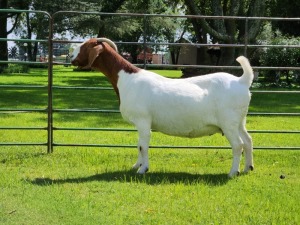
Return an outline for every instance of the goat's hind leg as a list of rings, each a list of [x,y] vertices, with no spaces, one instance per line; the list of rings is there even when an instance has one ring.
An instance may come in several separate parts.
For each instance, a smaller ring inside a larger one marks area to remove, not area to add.
[[[138,146],[138,159],[136,163],[133,166],[134,169],[138,169],[139,168],[138,172],[139,174],[143,174],[147,172],[149,168],[149,162],[148,151],[151,134],[151,133],[150,129],[140,129],[138,128],[139,137]]]
[[[249,134],[246,129],[244,123],[240,128],[240,137],[241,137],[243,142],[243,146],[245,158],[245,164],[244,171],[246,174],[249,170],[253,170],[254,169],[253,156],[253,145],[251,136]]]

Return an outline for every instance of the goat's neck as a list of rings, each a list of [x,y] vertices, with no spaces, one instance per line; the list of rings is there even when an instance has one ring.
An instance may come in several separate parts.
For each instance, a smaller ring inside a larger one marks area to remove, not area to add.
[[[137,67],[136,67],[126,60],[121,56],[117,53],[113,51],[104,51],[97,59],[94,64],[93,66],[94,66],[108,78],[112,85],[116,93],[119,98],[120,99],[118,87],[117,86],[119,75],[118,75],[121,70],[123,70],[128,73],[135,73],[141,70]]]

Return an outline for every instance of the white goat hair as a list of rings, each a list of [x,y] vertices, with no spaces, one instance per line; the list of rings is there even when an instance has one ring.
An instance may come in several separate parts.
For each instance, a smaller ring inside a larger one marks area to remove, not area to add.
[[[245,127],[246,121],[246,117],[251,96],[249,90],[249,88],[253,80],[253,71],[246,57],[241,56],[236,59],[241,65],[244,72],[240,78],[227,73],[217,73],[189,78],[183,79],[169,79],[152,72],[137,68],[133,65],[124,59],[117,53],[117,49],[113,42],[108,39],[100,39],[92,38],[84,43],[75,50],[72,56],[72,64],[84,68],[94,68],[104,73],[110,81],[120,101],[120,110],[123,118],[136,126],[139,135],[138,146],[138,159],[132,168],[139,169],[137,172],[142,174],[148,171],[149,166],[148,151],[151,133],[151,128],[169,135],[193,138],[219,133],[223,133],[229,141],[232,148],[233,156],[232,166],[229,175],[231,177],[239,174],[240,161],[243,149],[245,153],[245,166],[244,173],[253,170],[253,153],[252,140]]]

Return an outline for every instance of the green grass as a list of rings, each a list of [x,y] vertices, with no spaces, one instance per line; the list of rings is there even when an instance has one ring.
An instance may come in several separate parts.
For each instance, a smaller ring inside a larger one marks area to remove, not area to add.
[[[150,149],[150,170],[146,175],[140,176],[130,169],[137,159],[137,150],[129,148],[55,147],[53,154],[46,154],[46,148],[41,146],[0,146],[0,224],[159,224],[300,224],[300,208],[299,204],[300,194],[299,163],[300,151],[264,151],[254,150],[255,170],[251,173],[232,179],[227,178],[231,162],[231,150],[209,150]],[[118,109],[118,100],[112,91],[61,89],[54,89],[54,108],[95,108]],[[54,139],[55,143],[86,143],[136,145],[137,136],[136,132],[54,131]],[[124,122],[119,114],[95,113],[54,113],[54,127],[119,127],[134,128],[129,124]],[[47,88],[2,88],[0,90],[0,108],[47,108]],[[300,103],[299,94],[263,94],[253,93],[250,112],[299,112]],[[57,86],[110,86],[106,79],[97,72],[73,72],[71,68],[55,67],[53,83]],[[300,118],[295,116],[290,117],[276,116],[248,116],[247,129],[252,130],[299,130]],[[150,145],[228,146],[228,142],[223,136],[219,135],[197,139],[188,139],[172,137],[153,132]],[[47,122],[47,115],[43,113],[0,113],[0,127],[18,126],[45,127]],[[29,74],[0,74],[0,84],[47,85],[47,71],[43,69],[31,69]],[[292,146],[299,147],[299,134],[252,134],[254,146],[270,146],[279,147]],[[46,131],[26,130],[0,130],[0,142],[46,142],[47,135]],[[156,71],[168,77],[180,77],[180,71]]]
[[[299,151],[259,151],[254,153],[257,167],[253,173],[233,179],[228,179],[224,172],[230,167],[231,155],[229,151],[206,150],[202,151],[192,150],[162,150],[152,149],[150,155],[152,164],[151,171],[143,177],[129,170],[129,166],[136,159],[136,152],[131,149],[94,149],[60,148],[53,154],[47,155],[36,149],[31,148],[27,149],[21,148],[16,149],[2,148],[0,155],[0,190],[0,224],[299,224],[299,195],[300,191],[299,178]],[[280,179],[280,175],[285,175],[285,179]]]

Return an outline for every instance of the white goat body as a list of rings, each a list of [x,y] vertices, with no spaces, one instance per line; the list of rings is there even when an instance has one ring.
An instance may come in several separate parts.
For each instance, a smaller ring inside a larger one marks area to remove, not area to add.
[[[247,113],[250,100],[250,95],[249,88],[253,79],[253,74],[252,69],[248,61],[245,57],[241,56],[237,60],[242,66],[244,73],[240,78],[227,73],[217,73],[201,76],[183,79],[172,79],[166,78],[152,72],[135,67],[120,56],[109,47],[111,46],[116,49],[110,40],[104,39],[97,40],[91,39],[83,44],[76,51],[76,55],[73,55],[72,60],[73,65],[87,68],[92,67],[97,69],[104,73],[111,82],[120,100],[120,110],[124,119],[134,124],[138,130],[139,136],[138,148],[139,156],[134,168],[139,168],[139,173],[144,173],[149,169],[148,151],[151,129],[170,135],[193,138],[207,135],[211,135],[218,132],[223,132],[233,148],[233,161],[231,170],[229,174],[231,177],[239,173],[239,167],[242,150],[244,149],[246,162],[245,165],[245,172],[253,168],[252,145],[252,140],[245,127]],[[92,48],[88,46],[96,42],[95,46]],[[85,49],[97,49],[97,51]]]
[[[239,82],[239,78],[225,73],[219,73],[208,75],[184,79],[173,79],[165,78],[154,73],[145,70],[141,70],[136,74],[132,75],[122,71],[119,74],[118,86],[121,99],[120,111],[125,119],[135,124],[142,118],[146,122],[145,126],[151,123],[151,128],[166,134],[170,135],[186,137],[198,137],[213,134],[220,131],[226,121],[237,122],[238,124],[247,113],[248,105],[250,100],[250,96],[248,88],[246,89],[244,85]]]

